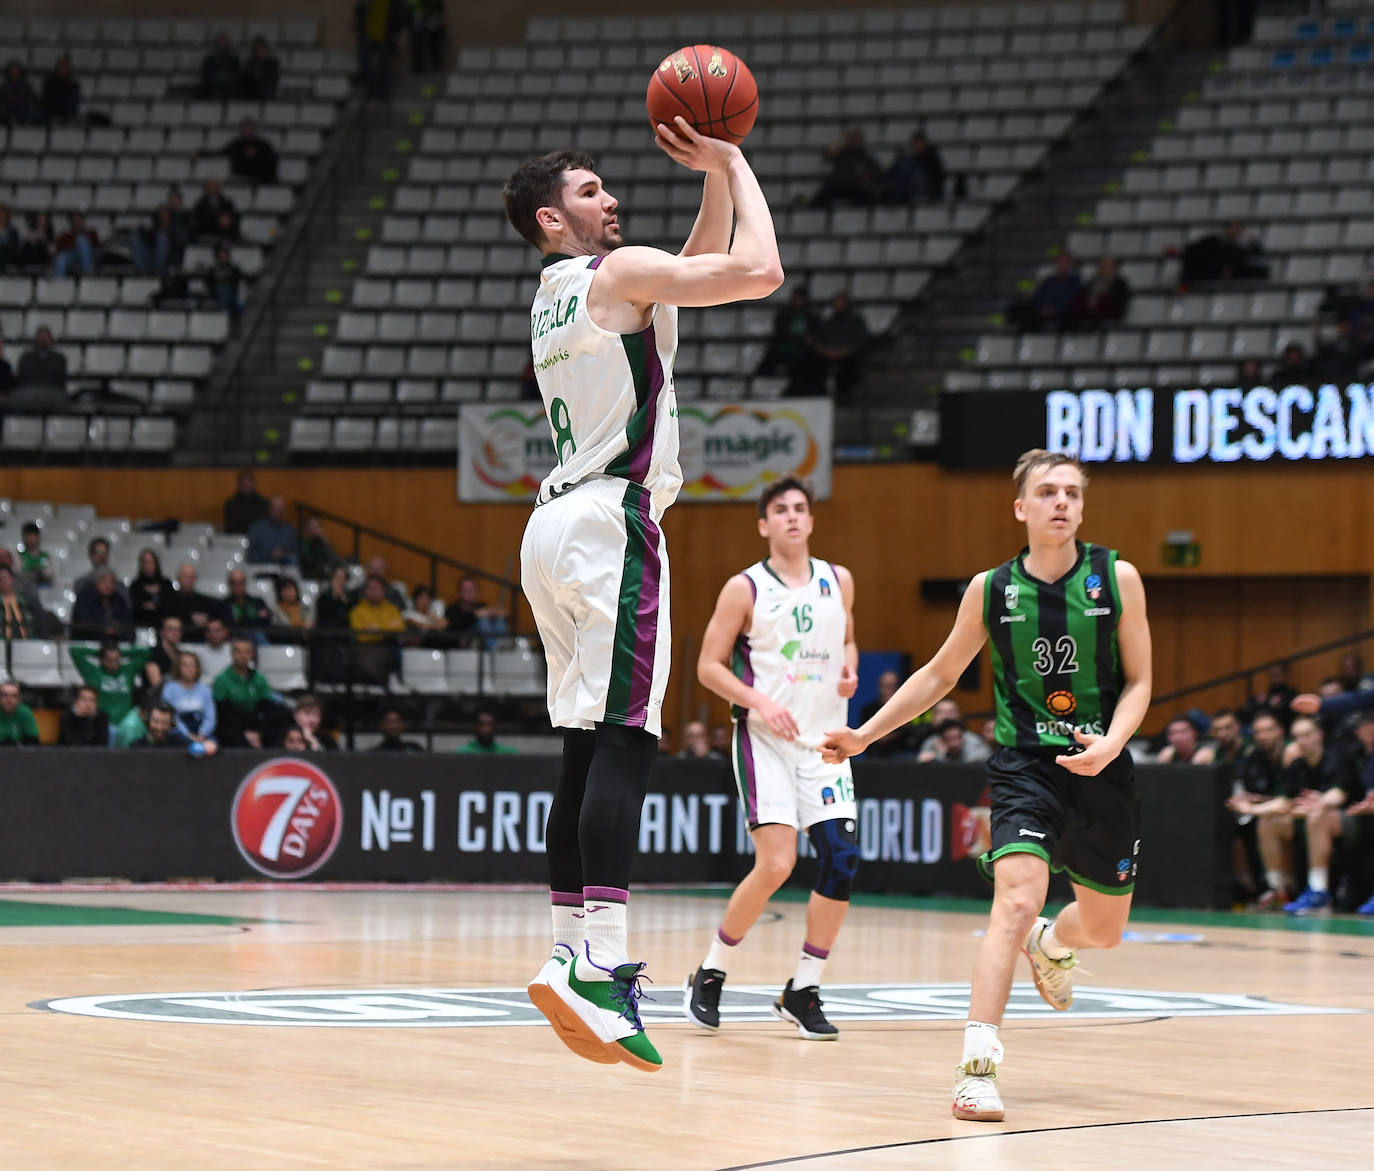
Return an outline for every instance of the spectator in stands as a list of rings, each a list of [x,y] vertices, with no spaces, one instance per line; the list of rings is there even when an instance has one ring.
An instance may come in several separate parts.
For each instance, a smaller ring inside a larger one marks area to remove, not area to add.
[[[275,585],[275,601],[270,610],[274,623],[279,626],[297,630],[309,630],[314,624],[314,618],[311,606],[302,600],[299,585],[294,579],[286,576],[278,576]]]
[[[171,583],[163,573],[157,553],[150,546],[140,550],[137,575],[130,580],[130,601],[135,624],[142,627],[158,627],[164,614],[170,610],[174,591]]]
[[[148,225],[131,232],[129,241],[131,256],[135,268],[142,276],[161,276],[168,268],[179,269],[183,263],[185,250],[192,238],[191,226],[187,216],[179,207],[180,195],[176,193],[157,208]]]
[[[70,216],[68,229],[58,236],[54,246],[54,276],[60,278],[72,275],[74,270],[86,275],[94,274],[99,253],[100,242],[97,233],[87,226],[83,213],[73,212]]]
[[[232,662],[232,646],[227,618],[218,613],[211,616],[205,625],[205,643],[196,647],[196,653],[200,661],[204,677],[213,681],[224,671],[228,669]]]
[[[99,693],[98,706],[107,715],[111,727],[118,725],[134,706],[134,700],[140,677],[150,654],[146,648],[131,646],[123,648],[111,641],[103,644],[97,651],[81,646],[69,646],[68,653],[83,681]]]
[[[227,156],[230,161],[230,169],[232,174],[259,184],[268,184],[277,182],[278,158],[275,149],[257,133],[254,123],[247,118],[240,123],[239,135],[218,150],[202,152],[203,156]]]
[[[4,394],[13,389],[16,383],[13,367],[4,356],[4,343],[0,339],[0,394]]]
[[[242,90],[242,80],[239,60],[231,45],[228,35],[220,31],[213,39],[211,51],[203,58],[198,96],[209,100],[230,101],[239,97]]]
[[[254,473],[245,470],[238,475],[236,493],[226,500],[223,510],[224,531],[231,534],[246,534],[256,521],[267,514],[268,501],[256,492]]]
[[[412,71],[417,74],[443,69],[446,36],[445,7],[443,0],[409,0],[410,11],[408,32],[411,54]]]
[[[940,202],[943,198],[946,179],[946,173],[939,151],[930,144],[922,132],[918,131],[911,136],[907,148],[898,152],[887,172],[887,180],[892,196],[900,203],[915,204]]]
[[[1301,344],[1296,342],[1289,342],[1284,347],[1280,355],[1278,363],[1270,374],[1270,385],[1280,387],[1307,383],[1311,377],[1311,364],[1305,351]]]
[[[52,331],[46,326],[42,326],[36,331],[32,347],[21,356],[17,374],[17,381],[20,385],[49,387],[65,391],[67,378],[67,358],[54,348]]]
[[[384,557],[372,556],[365,564],[365,575],[363,584],[350,592],[351,599],[355,603],[363,596],[367,576],[380,576],[386,583],[385,597],[402,612],[408,607],[404,594],[390,579],[388,563]]]
[[[157,702],[149,706],[146,715],[146,729],[142,737],[132,742],[128,747],[137,748],[175,748],[184,747],[187,742],[175,725],[175,713],[167,703]]]
[[[1349,321],[1354,344],[1362,357],[1374,356],[1374,279],[1369,279],[1362,295],[1356,295],[1351,301],[1347,310],[1345,319]]]
[[[37,608],[18,586],[13,570],[7,565],[0,565],[0,619],[3,623],[3,637],[7,640],[36,637],[39,631]]]
[[[447,630],[448,625],[443,602],[434,598],[432,590],[425,584],[417,584],[412,591],[410,606],[401,612],[409,631],[420,636],[417,640],[421,645],[441,645],[436,636]]]
[[[328,577],[331,569],[339,560],[337,555],[326,539],[320,517],[312,514],[306,521],[304,532],[299,544],[299,564],[302,577],[307,580],[318,581]]]
[[[1366,672],[1362,657],[1358,651],[1348,650],[1341,655],[1336,677],[1343,692],[1353,692],[1374,689],[1374,677]]]
[[[343,564],[335,564],[330,572],[327,589],[316,598],[316,626],[320,628],[335,629],[346,629],[349,625],[349,615],[355,601],[347,588],[348,570]]]
[[[79,596],[85,588],[92,584],[95,573],[100,569],[108,566],[110,550],[110,542],[104,537],[94,536],[88,542],[89,571],[74,581],[72,588],[74,593]],[[127,603],[129,599],[127,587],[116,579],[116,591]]]
[[[382,751],[412,753],[426,752],[425,748],[418,743],[402,739],[405,728],[403,716],[397,708],[390,707],[383,712],[380,723],[381,739],[370,751]]]
[[[25,522],[21,529],[21,542],[19,546],[20,562],[20,572],[36,587],[40,588],[52,584],[54,577],[54,570],[50,556],[42,547],[41,530],[35,522]]]
[[[302,736],[304,743],[303,750],[312,752],[337,750],[337,745],[331,736],[321,729],[322,717],[322,708],[316,696],[305,694],[296,699],[294,714],[295,726]]]
[[[875,157],[868,151],[862,130],[853,126],[845,131],[842,137],[830,146],[824,154],[830,169],[810,202],[812,207],[831,207],[837,203],[872,206],[880,201],[886,193],[887,183],[881,166]]]
[[[20,239],[18,231],[12,223],[12,214],[8,205],[0,204],[0,273],[8,272],[18,264],[19,260]]]
[[[248,591],[246,573],[240,569],[233,569],[228,576],[228,596],[225,603],[228,613],[229,625],[236,631],[253,631],[250,641],[257,643],[264,641],[260,632],[271,625],[271,613],[261,597]]]
[[[253,38],[248,55],[243,60],[241,71],[242,98],[249,101],[268,101],[276,97],[280,79],[280,63],[272,53],[265,38],[260,35]]]
[[[1238,713],[1243,723],[1253,723],[1259,712],[1267,711],[1274,715],[1286,732],[1293,718],[1293,713],[1290,706],[1298,693],[1288,682],[1289,664],[1285,661],[1269,664],[1266,692],[1251,697]]]
[[[260,564],[272,563],[281,566],[295,565],[297,559],[297,535],[295,529],[286,518],[286,505],[282,496],[274,496],[269,502],[266,515],[255,521],[248,531],[248,561]]]
[[[60,716],[58,744],[64,747],[92,747],[107,748],[110,742],[110,733],[108,716],[98,708],[98,693],[94,687],[84,684],[78,689],[70,706]]]
[[[39,742],[39,733],[33,710],[21,702],[20,688],[17,683],[8,680],[0,684],[0,747],[25,746],[37,746]]]
[[[1268,267],[1264,260],[1262,248],[1257,238],[1247,233],[1243,224],[1233,221],[1227,224],[1222,235],[1211,234],[1190,242],[1182,251],[1180,278],[1180,292],[1184,292],[1200,283],[1218,281],[1265,279],[1268,275]]]
[[[219,307],[236,318],[244,312],[241,292],[243,275],[242,271],[234,261],[230,246],[222,241],[215,246],[214,261],[205,276],[212,295]]]
[[[722,759],[727,760],[731,757],[732,737],[731,728],[722,722],[711,725],[709,732],[709,740],[712,752],[718,755]]]
[[[201,661],[195,653],[183,650],[177,657],[175,670],[162,686],[161,700],[173,710],[176,730],[189,742],[204,744],[208,750],[214,745],[217,722],[217,707],[210,687],[203,681]]]
[[[1043,329],[1063,329],[1073,323],[1084,293],[1084,287],[1074,256],[1062,249],[1055,259],[1055,270],[1037,284],[1030,298],[1015,301],[1006,309],[1006,318],[1022,331],[1033,332]]]
[[[1252,358],[1243,360],[1237,367],[1236,384],[1241,390],[1248,390],[1263,385],[1265,380],[1258,361]]]
[[[77,597],[73,608],[71,624],[74,637],[127,637],[132,633],[133,617],[131,605],[116,589],[117,583],[112,570],[106,565],[92,571],[90,584]]]
[[[1121,320],[1125,316],[1131,295],[1129,284],[1120,274],[1117,260],[1110,256],[1102,256],[1090,281],[1083,288],[1082,300],[1077,312],[1078,317],[1090,324]]]
[[[932,733],[922,746],[917,758],[920,763],[973,763],[985,760],[992,754],[982,738],[968,733],[961,719],[945,719],[936,724]]]
[[[866,751],[866,755],[875,758],[882,758],[913,753],[917,746],[917,735],[914,726],[908,723],[873,742]],[[898,672],[890,670],[880,673],[877,684],[877,697],[861,708],[861,719],[866,722],[894,695],[902,681]]]
[[[389,98],[396,34],[405,26],[406,16],[403,5],[389,0],[358,0],[354,5],[354,28],[357,36],[358,58],[358,79],[364,83],[369,97]]]
[[[211,617],[223,614],[223,607],[219,600],[196,590],[197,576],[194,566],[184,562],[178,569],[176,592],[167,600],[166,613],[176,615],[182,622],[184,638],[188,642],[199,642],[203,640],[206,627]]]
[[[24,269],[46,269],[52,261],[53,235],[49,216],[45,213],[30,213],[26,217],[25,232],[19,243],[17,265]]]
[[[476,714],[474,729],[474,737],[455,751],[459,754],[472,755],[510,755],[517,754],[517,749],[496,739],[496,717],[491,711],[483,710]]]
[[[1158,763],[1208,764],[1212,762],[1215,746],[1201,744],[1197,728],[1187,717],[1179,715],[1171,719],[1166,727],[1166,744],[1160,751],[1156,759]]]
[[[1364,796],[1360,770],[1354,761],[1333,746],[1327,746],[1321,727],[1315,719],[1305,716],[1295,719],[1292,728],[1297,754],[1290,768],[1289,790],[1291,794],[1287,833],[1293,833],[1292,818],[1304,818],[1308,865],[1308,882],[1302,893],[1283,908],[1291,914],[1306,914],[1330,907],[1329,866],[1334,841],[1341,835],[1341,810]],[[1361,713],[1357,734],[1366,757],[1374,747],[1374,713]]]
[[[212,690],[221,729],[221,739],[226,746],[248,746],[259,749],[272,740],[272,733],[277,724],[284,723],[280,698],[255,668],[255,644],[248,637],[235,637],[232,643],[231,666],[214,678]]]
[[[822,378],[827,382],[833,378],[836,395],[842,399],[850,398],[861,376],[862,363],[870,342],[870,335],[863,317],[853,309],[846,293],[839,293],[833,298],[831,312],[818,328],[811,348],[821,364]]]
[[[73,77],[71,61],[68,54],[64,53],[57,60],[53,69],[44,80],[42,95],[42,103],[45,119],[50,123],[62,124],[73,121],[78,117],[80,102],[80,85]]]
[[[229,234],[230,238],[238,238],[239,212],[233,200],[223,193],[219,180],[211,178],[206,180],[202,194],[193,207],[190,216],[191,235],[198,241],[222,239],[226,234],[224,220],[225,215],[230,216],[232,230]]]
[[[691,721],[684,727],[682,748],[678,755],[681,759],[701,759],[722,760],[726,758],[712,748],[706,725],[700,721]]]
[[[162,618],[158,634],[158,641],[151,649],[149,657],[144,669],[144,675],[149,688],[156,690],[174,675],[176,667],[183,652],[181,647],[182,625],[180,618],[168,614]]]
[[[299,727],[292,725],[283,732],[280,746],[282,750],[290,752],[303,752],[308,751],[304,737]]]
[[[794,288],[787,303],[776,311],[771,334],[764,354],[755,372],[765,376],[785,373],[791,381],[798,382],[811,360],[811,344],[820,320],[811,304],[806,286]]]
[[[10,60],[5,67],[4,81],[0,85],[0,123],[11,125],[40,125],[44,120],[44,111],[38,97],[30,85],[23,66],[18,60]]]
[[[397,634],[405,632],[405,622],[401,610],[387,595],[387,581],[378,574],[370,574],[365,583],[362,596],[351,608],[348,625],[359,635],[359,642],[378,642],[387,634]]]
[[[485,605],[480,597],[477,579],[467,575],[459,581],[459,597],[445,608],[450,631],[458,636],[463,645],[475,644],[481,636],[504,632],[505,617],[499,610]]]

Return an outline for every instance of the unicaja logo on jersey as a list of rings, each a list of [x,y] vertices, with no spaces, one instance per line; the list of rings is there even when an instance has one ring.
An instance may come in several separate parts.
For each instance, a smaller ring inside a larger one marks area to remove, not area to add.
[[[304,760],[283,757],[261,765],[244,779],[235,795],[231,810],[231,826],[235,842],[246,862],[270,878],[293,879],[308,876],[324,864],[333,854],[341,836],[343,818],[339,793],[331,780],[319,769]]]
[[[1086,577],[1084,584],[1088,598],[1094,601],[1098,600],[1102,592],[1102,581],[1100,576],[1096,574],[1091,574]]]

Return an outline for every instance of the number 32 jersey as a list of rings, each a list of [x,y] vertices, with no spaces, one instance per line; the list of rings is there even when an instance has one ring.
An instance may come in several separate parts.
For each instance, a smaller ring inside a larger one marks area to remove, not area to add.
[[[1024,749],[1061,749],[1074,743],[1074,729],[1103,735],[1108,727],[1124,684],[1117,635],[1121,607],[1116,573],[1117,551],[1077,541],[1077,560],[1067,574],[1050,584],[1032,577],[1023,567],[1027,550],[986,574],[984,588],[984,620],[990,637],[997,718],[994,737],[999,745]]]
[[[681,485],[677,412],[671,371],[677,344],[677,308],[658,304],[651,324],[641,332],[623,335],[609,332],[592,321],[588,308],[589,291],[602,257],[551,255],[544,256],[539,288],[530,311],[533,366],[552,433],[557,463],[540,486],[538,501],[543,504],[592,476],[616,477],[640,484],[650,492],[655,516],[661,516],[675,498]]]
[[[799,729],[798,746],[816,748],[826,732],[845,725],[849,703],[837,690],[843,668],[847,617],[841,588],[832,563],[811,557],[811,577],[806,584],[790,588],[776,574],[765,559],[743,571],[755,593],[750,625],[738,638],[732,656],[732,673],[790,711]],[[732,715],[741,722],[748,716],[747,709],[736,708]]]

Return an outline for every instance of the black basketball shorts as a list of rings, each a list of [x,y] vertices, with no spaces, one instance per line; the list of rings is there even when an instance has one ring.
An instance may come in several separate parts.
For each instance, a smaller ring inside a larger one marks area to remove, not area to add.
[[[1001,746],[987,762],[991,795],[991,848],[977,860],[981,874],[991,882],[993,861],[1010,853],[1031,853],[1044,858],[1054,872],[1065,871],[1074,883],[1105,894],[1122,895],[1133,892],[1139,852],[1139,805],[1131,757],[1126,751],[1094,777],[1079,776],[1054,763],[1052,757]]]

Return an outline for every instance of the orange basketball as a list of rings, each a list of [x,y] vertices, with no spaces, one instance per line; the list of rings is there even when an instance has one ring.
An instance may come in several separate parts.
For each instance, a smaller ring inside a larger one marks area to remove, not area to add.
[[[745,64],[729,50],[711,45],[690,45],[677,50],[664,59],[651,77],[646,96],[646,108],[652,125],[663,123],[673,127],[675,117],[680,115],[702,135],[740,144],[750,132],[758,112],[758,90],[753,75]]]

